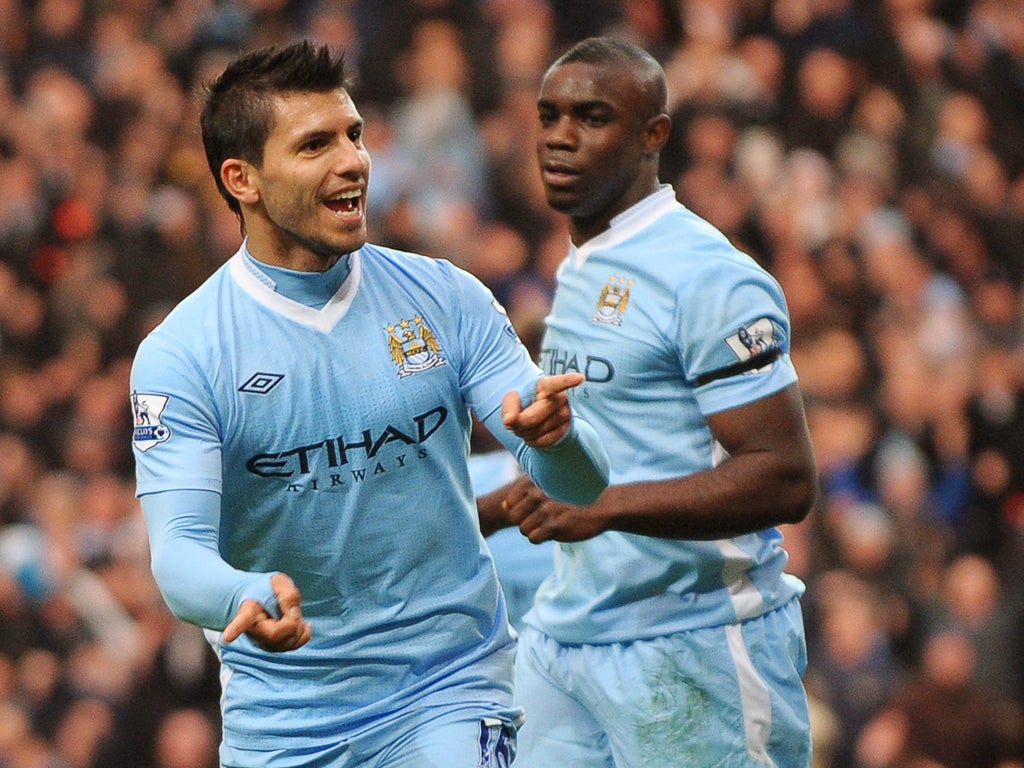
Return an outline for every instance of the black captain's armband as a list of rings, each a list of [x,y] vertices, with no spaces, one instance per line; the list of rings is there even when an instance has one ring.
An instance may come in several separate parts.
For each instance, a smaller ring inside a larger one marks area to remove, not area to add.
[[[729,365],[717,370],[699,375],[696,379],[697,386],[702,386],[713,381],[740,374],[763,367],[775,361],[781,354],[780,347],[773,347],[748,358]]]

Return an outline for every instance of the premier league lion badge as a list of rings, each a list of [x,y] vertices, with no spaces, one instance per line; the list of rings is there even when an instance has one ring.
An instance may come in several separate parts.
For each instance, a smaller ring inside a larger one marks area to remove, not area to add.
[[[131,401],[134,425],[133,434],[133,446],[144,452],[169,439],[171,432],[169,428],[161,422],[161,416],[169,400],[169,396],[147,393],[140,393],[136,391],[131,393]]]

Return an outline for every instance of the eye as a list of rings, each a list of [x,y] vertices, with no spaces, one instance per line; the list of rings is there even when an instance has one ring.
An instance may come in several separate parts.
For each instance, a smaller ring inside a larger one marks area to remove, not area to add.
[[[327,143],[326,139],[318,137],[307,140],[307,141],[302,144],[300,148],[302,152],[314,153],[319,151],[326,147]]]
[[[540,124],[545,127],[549,126],[555,122],[557,116],[553,110],[543,109],[538,111],[538,116]]]
[[[348,136],[349,140],[356,144],[360,143],[362,139],[364,130],[362,125],[359,126],[349,131]]]

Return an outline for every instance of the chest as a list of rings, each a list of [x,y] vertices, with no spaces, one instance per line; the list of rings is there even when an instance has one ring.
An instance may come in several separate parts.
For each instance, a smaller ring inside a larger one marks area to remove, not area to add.
[[[579,269],[563,270],[549,317],[541,358],[542,368],[548,374],[575,371],[583,373],[588,384],[598,384],[608,388],[624,387],[631,388],[662,379],[678,380],[681,376],[677,353],[681,343],[674,318],[675,309],[672,291],[643,274],[610,264],[586,265]]]
[[[340,466],[358,459],[366,461],[426,444],[439,432],[463,421],[465,408],[458,385],[458,358],[449,329],[434,313],[412,303],[396,303],[387,311],[372,311],[371,306],[356,306],[329,330],[316,329],[268,312],[249,319],[233,337],[223,339],[216,360],[211,361],[211,383],[215,401],[222,406],[221,424],[225,454],[268,469],[306,472],[319,465]]]

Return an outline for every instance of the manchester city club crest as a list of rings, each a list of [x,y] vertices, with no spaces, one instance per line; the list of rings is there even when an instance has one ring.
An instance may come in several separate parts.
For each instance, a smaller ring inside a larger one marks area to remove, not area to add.
[[[592,320],[604,324],[622,325],[622,316],[629,302],[631,286],[634,284],[634,280],[612,275],[602,289]]]
[[[133,431],[133,446],[144,452],[169,439],[171,432],[169,428],[161,422],[161,416],[169,400],[168,396],[134,391],[130,394],[134,426]]]
[[[400,378],[446,364],[438,340],[421,316],[417,316],[410,320],[404,319],[397,323],[386,326],[391,357],[398,368],[398,374]]]

